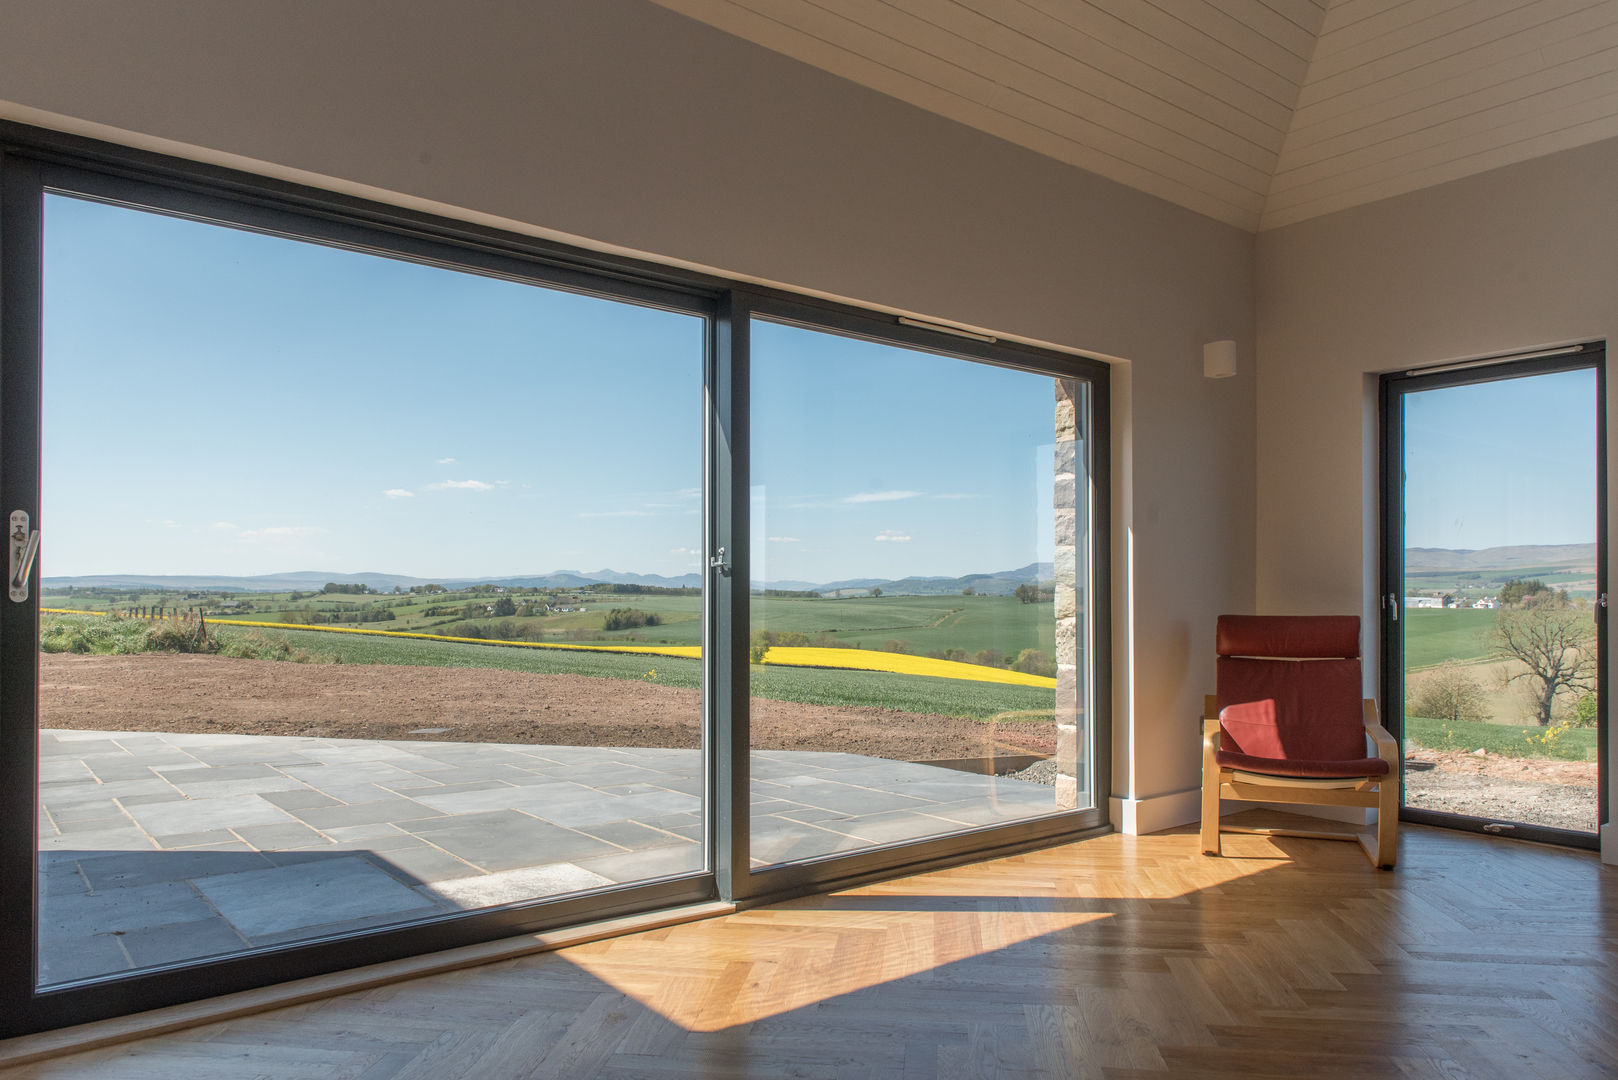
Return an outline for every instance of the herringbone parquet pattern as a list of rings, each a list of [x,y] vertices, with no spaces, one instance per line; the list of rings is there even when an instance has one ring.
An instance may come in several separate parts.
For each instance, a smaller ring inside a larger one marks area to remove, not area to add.
[[[1255,1077],[1618,1078],[1618,872],[1585,854],[1414,827],[1404,830],[1397,872],[1374,871],[1356,846],[1318,841],[1229,836],[1224,860],[1201,856],[1193,833],[1101,839],[432,977],[7,1071],[0,1078],[443,1080],[450,1078],[774,1078],[1073,1077],[1137,1080]]]

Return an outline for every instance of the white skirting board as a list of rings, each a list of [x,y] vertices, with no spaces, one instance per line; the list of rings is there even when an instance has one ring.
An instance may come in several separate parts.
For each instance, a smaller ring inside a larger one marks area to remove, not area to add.
[[[1144,798],[1111,798],[1110,803],[1110,819],[1115,829],[1126,834],[1141,835],[1200,821],[1201,795],[1200,787]],[[1221,816],[1257,809],[1269,809],[1358,825],[1366,825],[1375,822],[1375,811],[1352,807],[1323,807],[1245,802],[1224,800],[1221,806]],[[1603,843],[1604,851],[1610,845]]]

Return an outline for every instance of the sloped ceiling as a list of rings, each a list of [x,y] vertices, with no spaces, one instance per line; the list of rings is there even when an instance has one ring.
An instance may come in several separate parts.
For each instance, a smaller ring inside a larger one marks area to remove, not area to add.
[[[1276,227],[1618,134],[1618,0],[654,0],[663,6],[878,91],[1244,229]]]

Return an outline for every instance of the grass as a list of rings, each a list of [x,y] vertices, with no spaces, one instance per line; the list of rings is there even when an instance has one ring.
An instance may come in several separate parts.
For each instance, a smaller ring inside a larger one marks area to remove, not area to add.
[[[571,673],[594,677],[640,680],[655,669],[658,683],[680,687],[700,687],[700,661],[673,657],[659,657],[567,650],[554,650],[349,634],[335,634],[318,630],[272,630],[217,626],[215,632],[226,645],[242,636],[257,635],[271,641],[282,640],[294,648],[329,651],[345,664],[488,668],[546,674]]]
[[[860,706],[986,720],[1008,711],[1041,712],[1054,717],[1054,690],[884,673],[800,668],[774,668],[767,665],[750,667],[751,694],[756,697],[826,706]]]
[[[1451,659],[1463,661],[1486,659],[1489,655],[1487,635],[1495,620],[1495,612],[1487,609],[1408,609],[1403,612],[1406,671],[1413,671],[1435,666]]]
[[[133,619],[116,619],[90,615],[43,615],[41,621],[41,651],[48,653],[65,653],[98,655],[129,654],[149,651],[148,634],[151,624]]]
[[[701,662],[682,658],[539,649],[331,633],[315,630],[274,630],[209,624],[223,655],[353,664],[487,668],[545,674],[571,673],[592,677],[655,682],[676,687],[697,688],[701,686]],[[1051,689],[879,672],[752,666],[750,670],[752,693],[759,697],[830,707],[861,706],[984,720],[1009,711],[1051,713],[1055,700]],[[85,615],[46,615],[43,622],[42,649],[49,652],[128,653],[149,651],[148,635],[154,625],[142,620]]]
[[[1597,731],[1593,728],[1546,728],[1405,717],[1406,740],[1434,750],[1485,750],[1491,753],[1514,757],[1533,757],[1577,761],[1595,760],[1597,755]]]
[[[863,597],[840,600],[776,598],[753,598],[752,623],[755,628],[804,632],[812,637],[821,633],[867,649],[880,649],[888,639],[904,641],[914,656],[957,648],[973,653],[989,647],[1014,656],[1023,649],[1035,649],[1054,656],[1054,617],[1052,604],[1024,604],[1012,597],[947,595]]]

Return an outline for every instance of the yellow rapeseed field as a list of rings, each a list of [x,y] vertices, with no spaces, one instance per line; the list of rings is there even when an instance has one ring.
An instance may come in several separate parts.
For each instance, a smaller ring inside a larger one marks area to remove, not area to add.
[[[763,663],[775,666],[859,670],[1047,688],[1055,688],[1056,679],[974,664],[895,653],[856,649],[813,647],[772,647],[764,653]],[[619,653],[701,659],[701,646],[583,644],[550,642],[504,641],[413,632],[308,625],[233,619],[210,619],[218,625],[365,635],[517,647]],[[104,613],[41,608],[41,613],[86,615]]]
[[[864,670],[1047,688],[1055,688],[1056,679],[1021,672],[967,663],[896,653],[856,649],[813,647],[772,647],[764,654],[764,662],[769,665]]]

